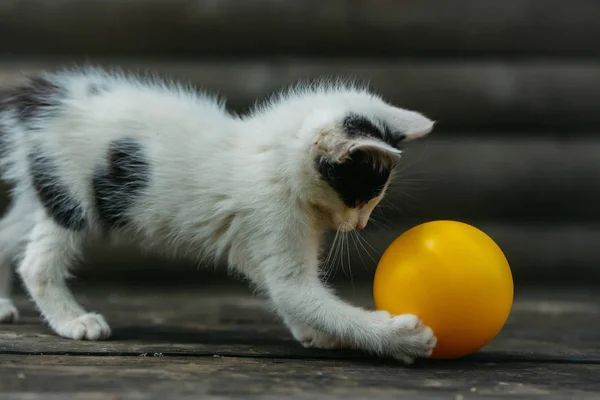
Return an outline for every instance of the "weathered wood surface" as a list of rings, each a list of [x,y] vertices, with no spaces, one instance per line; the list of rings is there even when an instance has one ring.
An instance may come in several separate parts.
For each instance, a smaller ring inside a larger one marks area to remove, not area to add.
[[[0,325],[0,353],[33,354],[102,354],[151,355],[156,354],[205,356],[210,355],[272,357],[354,359],[371,357],[361,353],[350,351],[321,351],[304,348],[297,344],[282,325],[266,309],[261,298],[251,297],[243,287],[235,285],[230,288],[205,288],[157,287],[155,292],[137,289],[132,293],[128,288],[79,291],[78,298],[90,308],[104,314],[114,330],[113,340],[103,342],[71,341],[56,337],[43,325],[27,300],[21,298],[19,304],[23,318],[17,325]],[[590,289],[581,289],[580,294],[564,293],[558,289],[532,296],[527,293],[519,294],[512,315],[504,330],[491,344],[471,358],[480,362],[507,361],[518,359],[532,361],[575,361],[600,362],[600,295]],[[343,295],[353,302],[372,308],[370,288],[363,285],[344,290]]]
[[[0,355],[0,397],[7,400],[102,399],[215,399],[241,398],[248,399],[395,399],[399,398],[422,399],[516,398],[523,399],[600,399],[600,365],[584,364],[491,363],[481,364],[460,363],[407,368],[394,365],[362,361],[265,359],[227,357],[77,357]]]
[[[18,325],[0,325],[0,399],[171,399],[282,398],[298,399],[319,398],[395,398],[402,397],[436,399],[502,398],[506,397],[560,399],[600,399],[600,296],[594,288],[555,289],[551,288],[517,290],[517,298],[511,318],[502,333],[486,348],[472,356],[459,360],[442,361],[425,360],[407,368],[391,360],[382,360],[355,352],[307,350],[296,344],[282,327],[264,308],[264,303],[239,286],[227,287],[130,288],[112,286],[104,289],[80,287],[77,295],[95,309],[105,313],[114,328],[115,338],[106,342],[69,341],[52,335],[39,321],[30,304],[21,296],[18,302],[24,317]],[[343,295],[358,304],[369,306],[370,293],[367,287],[341,288]]]
[[[126,71],[142,72],[150,71],[185,81],[189,81],[211,92],[217,92],[228,98],[228,105],[237,110],[244,109],[295,81],[328,77],[348,77],[368,82],[389,101],[401,106],[422,111],[438,122],[438,130],[470,131],[478,133],[482,131],[512,132],[518,136],[524,131],[540,131],[545,135],[552,131],[559,137],[571,136],[574,132],[594,134],[600,126],[600,113],[596,112],[600,100],[600,64],[596,61],[541,61],[527,60],[508,62],[478,60],[474,61],[388,60],[337,60],[280,59],[176,61],[165,59],[145,59],[75,56],[66,58],[37,59],[6,59],[0,62],[0,91],[17,83],[27,74],[77,65],[91,64],[117,67]]]
[[[63,0],[59,1],[28,0],[0,2],[0,25],[1,51],[8,53],[123,53],[216,56],[296,54],[325,56],[364,55],[389,57],[423,55],[491,54],[598,55],[600,51],[596,41],[600,34],[597,18],[600,6],[595,0],[550,1],[544,0],[481,1],[473,0],[421,0],[417,1],[369,0],[344,1],[262,0],[249,3],[243,0],[198,1],[190,0],[134,0],[118,1],[90,0],[83,2]]]

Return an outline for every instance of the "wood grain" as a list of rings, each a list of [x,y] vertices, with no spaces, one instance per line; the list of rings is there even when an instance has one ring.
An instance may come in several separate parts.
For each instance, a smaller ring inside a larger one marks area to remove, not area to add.
[[[15,54],[48,53],[74,53],[97,54],[103,53],[220,56],[266,55],[347,56],[448,56],[481,54],[574,55],[578,56],[599,55],[599,50],[595,38],[600,37],[596,16],[600,13],[600,5],[595,0],[573,0],[567,3],[556,0],[522,0],[483,2],[475,0],[456,0],[451,3],[440,0],[403,1],[377,0],[343,1],[262,0],[249,3],[240,0],[200,1],[187,0],[115,1],[89,0],[85,2],[29,0],[4,2],[0,6],[0,35],[3,39],[2,52]]]
[[[291,399],[382,399],[411,398],[420,399],[503,398],[507,397],[551,399],[597,399],[600,383],[596,378],[600,372],[600,365],[515,363],[489,364],[456,363],[451,365],[406,368],[387,364],[368,362],[328,360],[288,360],[221,357],[192,358],[188,357],[75,357],[0,355],[0,394],[3,399],[11,400],[68,398],[89,400],[96,399],[226,399],[230,398],[265,399],[279,399],[283,397]]]
[[[308,350],[295,343],[279,322],[266,312],[264,303],[239,286],[168,287],[164,286],[78,287],[78,297],[106,315],[115,329],[113,339],[105,342],[72,341],[56,337],[40,324],[35,312],[24,298],[17,300],[25,319],[17,325],[0,325],[0,399],[171,399],[288,398],[292,399],[377,398],[391,399],[401,397],[436,399],[499,398],[507,397],[557,399],[600,399],[600,381],[596,378],[600,372],[600,298],[597,290],[589,287],[555,288],[518,288],[513,313],[501,334],[483,350],[463,359],[442,361],[422,360],[408,368],[392,360],[380,359],[357,352]],[[347,299],[359,305],[370,306],[369,287],[362,286],[357,288],[341,287],[337,290]]]
[[[600,152],[600,140],[591,137],[585,138],[560,137],[551,135],[537,137],[525,134],[475,134],[460,138],[442,131],[432,133],[429,138],[407,146],[396,179],[383,205],[387,220],[395,221],[407,218],[422,219],[461,219],[487,221],[512,221],[522,223],[542,223],[550,221],[554,224],[569,223],[576,221],[588,222],[600,220],[600,184],[600,164],[597,159]]]
[[[323,351],[304,348],[295,342],[286,329],[267,309],[261,298],[251,297],[245,288],[233,285],[228,287],[216,286],[182,287],[174,284],[152,290],[136,287],[81,288],[77,297],[90,309],[103,313],[111,324],[114,332],[112,340],[100,342],[75,341],[59,338],[42,325],[37,314],[23,297],[17,302],[24,318],[17,325],[0,325],[0,353],[13,354],[40,354],[162,356],[229,356],[313,359],[373,359],[373,357],[356,351]],[[592,288],[579,288],[578,293],[558,289],[537,293],[517,290],[517,298],[512,315],[501,334],[485,348],[468,359],[474,362],[538,361],[543,362],[600,362],[600,304],[597,291]],[[340,288],[340,294],[350,302],[372,308],[371,288],[366,285]]]

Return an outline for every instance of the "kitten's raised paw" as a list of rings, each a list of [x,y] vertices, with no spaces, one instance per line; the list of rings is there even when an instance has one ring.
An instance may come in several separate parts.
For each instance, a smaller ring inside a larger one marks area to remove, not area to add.
[[[111,330],[109,326],[102,315],[95,313],[87,313],[73,320],[67,322],[55,328],[56,333],[66,338],[78,340],[101,340],[106,339],[111,335]]]
[[[393,316],[386,312],[378,312],[383,314],[385,318],[385,328],[387,332],[385,341],[386,345],[384,349],[385,353],[407,364],[412,364],[416,358],[426,358],[430,356],[437,342],[437,340],[431,328],[425,326],[417,316],[408,314]]]
[[[2,298],[0,301],[0,323],[13,323],[17,321],[19,317],[18,311],[10,299]]]
[[[316,348],[330,350],[348,348],[351,347],[343,341],[330,335],[315,330],[309,327],[303,326],[296,326],[292,328],[292,333],[296,340],[297,340],[306,348]]]

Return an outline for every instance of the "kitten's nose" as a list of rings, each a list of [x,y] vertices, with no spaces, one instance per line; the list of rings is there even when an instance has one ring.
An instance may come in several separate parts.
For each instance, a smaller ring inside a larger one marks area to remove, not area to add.
[[[356,229],[359,230],[364,230],[368,222],[368,220],[363,220],[365,221],[358,221],[356,225]]]

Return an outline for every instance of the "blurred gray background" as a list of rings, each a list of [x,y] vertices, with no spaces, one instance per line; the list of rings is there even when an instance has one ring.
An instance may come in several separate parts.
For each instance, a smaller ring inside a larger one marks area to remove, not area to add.
[[[369,254],[349,238],[352,280],[371,280],[378,257],[394,238],[413,225],[436,219],[455,219],[473,224],[490,234],[505,251],[517,282],[600,281],[600,15],[599,0],[402,0],[251,0],[86,0],[3,0],[0,4],[0,91],[15,85],[27,74],[61,67],[88,64],[115,66],[134,71],[149,71],[187,80],[228,97],[228,106],[241,112],[268,94],[298,80],[326,76],[354,77],[368,82],[390,102],[420,111],[439,122],[431,137],[410,147],[396,188],[363,236]],[[168,261],[125,248],[113,253],[94,247],[83,270],[82,279],[108,280],[138,277],[163,280],[218,279],[222,276],[181,261]],[[339,266],[337,279],[350,280],[350,273]]]

